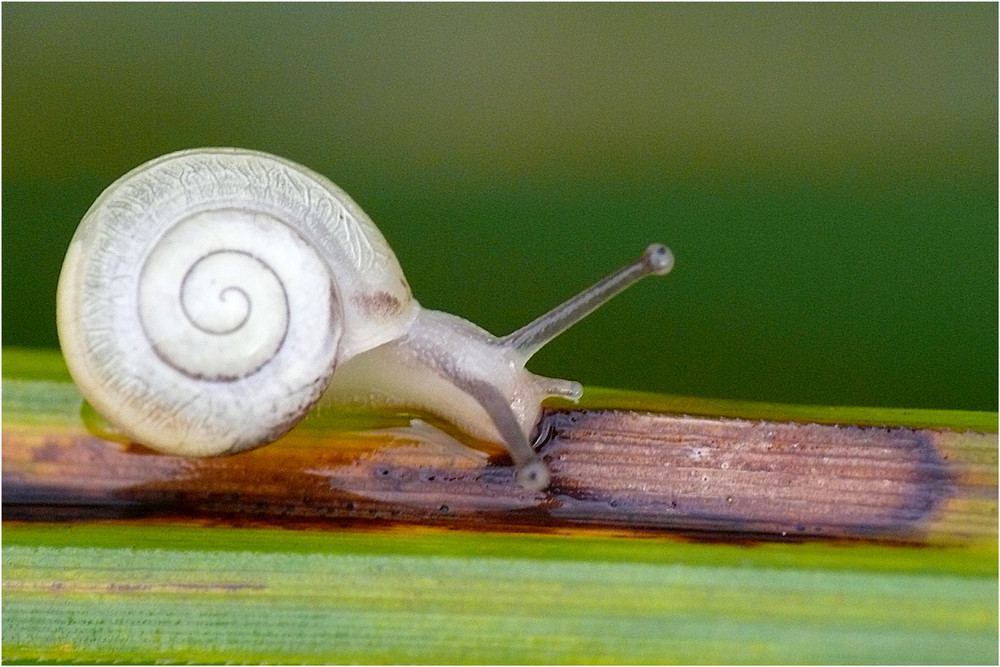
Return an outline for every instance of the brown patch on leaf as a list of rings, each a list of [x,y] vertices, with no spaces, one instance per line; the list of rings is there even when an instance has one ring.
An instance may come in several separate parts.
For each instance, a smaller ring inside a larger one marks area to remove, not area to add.
[[[79,429],[53,434],[28,426],[3,429],[3,491],[5,516],[49,521],[70,505],[72,518],[144,515],[226,522],[242,521],[329,526],[366,522],[446,525],[471,530],[556,530],[592,528],[634,531],[667,531],[729,540],[846,539],[904,540],[914,542],[997,537],[996,434],[698,418],[613,411],[547,411],[543,431],[552,434],[540,451],[552,470],[552,486],[540,493],[527,492],[515,483],[513,466],[506,456],[457,456],[454,450],[430,443],[418,431],[360,434],[295,430],[274,445],[225,457],[197,459],[162,455],[105,442]]]

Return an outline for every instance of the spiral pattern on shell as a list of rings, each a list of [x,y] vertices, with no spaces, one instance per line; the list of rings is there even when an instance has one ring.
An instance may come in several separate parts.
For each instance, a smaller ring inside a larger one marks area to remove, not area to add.
[[[270,442],[298,422],[322,394],[338,362],[395,336],[405,324],[411,299],[396,259],[375,226],[346,194],[322,176],[275,156],[238,149],[201,149],[167,155],[135,169],[108,188],[85,215],[69,248],[60,279],[57,313],[61,343],[73,378],[95,408],[134,440],[168,453],[199,455],[230,453]]]

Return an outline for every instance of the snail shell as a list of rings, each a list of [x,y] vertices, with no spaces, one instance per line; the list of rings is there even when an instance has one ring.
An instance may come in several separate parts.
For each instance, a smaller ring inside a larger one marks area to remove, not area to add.
[[[96,409],[133,439],[158,449],[185,455],[208,455],[235,452],[273,440],[291,428],[321,396],[338,363],[401,335],[418,310],[397,260],[377,228],[349,196],[326,178],[299,165],[256,151],[221,148],[182,151],[146,163],[114,182],[87,211],[71,243],[59,282],[57,313],[60,341],[73,378]]]

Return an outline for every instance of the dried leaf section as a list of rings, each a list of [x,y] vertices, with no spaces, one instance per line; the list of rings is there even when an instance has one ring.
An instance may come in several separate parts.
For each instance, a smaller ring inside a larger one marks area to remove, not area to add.
[[[69,418],[57,426],[5,419],[3,434],[3,498],[6,517],[46,519],[63,514],[105,516],[168,515],[224,516],[263,519],[373,519],[497,528],[604,526],[689,532],[711,536],[762,539],[824,537],[943,542],[997,538],[997,434],[926,429],[864,427],[690,416],[616,410],[547,410],[541,427],[547,435],[540,451],[552,469],[554,483],[542,493],[526,492],[515,483],[513,465],[503,453],[467,448],[426,425],[360,433],[305,425],[274,445],[228,457],[196,459],[168,456],[100,439]]]

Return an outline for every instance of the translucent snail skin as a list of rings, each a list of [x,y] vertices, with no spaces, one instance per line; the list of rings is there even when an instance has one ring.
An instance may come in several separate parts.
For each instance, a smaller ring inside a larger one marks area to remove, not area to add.
[[[674,264],[670,250],[661,245],[649,245],[640,258],[517,331],[499,338],[454,315],[423,309],[413,297],[396,257],[374,224],[351,198],[328,179],[298,164],[261,152],[232,148],[204,148],[171,153],[139,166],[108,187],[85,214],[70,244],[58,283],[57,316],[60,342],[72,376],[90,405],[132,440],[165,453],[195,457],[228,454],[264,445],[287,433],[316,403],[406,406],[435,414],[468,434],[506,447],[517,468],[516,479],[527,490],[542,490],[549,482],[549,470],[530,444],[546,396],[578,399],[582,390],[577,382],[541,377],[524,370],[525,363],[544,344],[646,274],[667,274]]]

